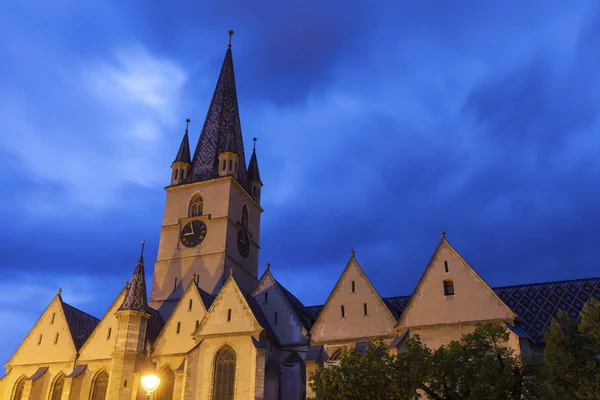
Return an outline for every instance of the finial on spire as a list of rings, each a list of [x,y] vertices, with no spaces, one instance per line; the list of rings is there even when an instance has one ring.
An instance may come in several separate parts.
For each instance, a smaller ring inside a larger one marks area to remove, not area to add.
[[[254,145],[253,149],[255,152],[256,147],[256,143],[257,139],[256,137],[254,138],[253,139]]]
[[[267,261],[266,268],[268,271],[270,269],[270,265],[272,265],[268,262]]]
[[[351,256],[354,257],[355,255],[355,251],[353,248],[351,251]]]
[[[188,133],[188,130],[189,124],[191,121],[188,117],[186,120],[186,133]]]
[[[233,276],[234,270],[232,267],[230,270],[230,276]]]
[[[444,239],[445,239],[446,233],[443,229],[441,232],[441,238]]]
[[[62,288],[59,288],[57,292],[57,293],[59,296],[62,292]]]
[[[142,240],[141,254],[140,257],[143,257],[144,248],[145,244],[145,240]]]
[[[234,33],[234,31],[233,30],[229,30],[228,32],[229,36],[229,42],[228,47],[231,47],[231,43],[232,37]]]

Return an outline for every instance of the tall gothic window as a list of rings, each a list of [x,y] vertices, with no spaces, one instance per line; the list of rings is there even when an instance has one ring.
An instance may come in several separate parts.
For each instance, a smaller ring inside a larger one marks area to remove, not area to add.
[[[212,400],[234,400],[235,369],[236,367],[236,357],[234,351],[229,347],[223,347],[217,354],[215,358],[213,384],[213,393]]]
[[[56,378],[54,384],[52,391],[51,400],[61,400],[65,380],[64,375],[61,374],[61,375]]]
[[[13,395],[13,400],[22,400],[23,392],[25,387],[25,383],[26,383],[24,378],[22,378],[16,383]]]
[[[105,371],[101,371],[97,376],[93,384],[92,393],[92,400],[105,400],[106,398],[107,389],[109,376]]]
[[[173,400],[174,396],[174,388],[175,376],[173,372],[170,368],[166,368],[161,372],[160,377],[161,381],[159,386],[157,389],[157,393],[155,399],[158,400]]]
[[[189,215],[190,217],[202,215],[203,214],[203,210],[204,202],[203,198],[200,194],[195,194],[190,202],[189,209]]]
[[[248,209],[246,205],[244,204],[242,208],[241,219],[241,223],[243,227],[247,229],[248,225]]]

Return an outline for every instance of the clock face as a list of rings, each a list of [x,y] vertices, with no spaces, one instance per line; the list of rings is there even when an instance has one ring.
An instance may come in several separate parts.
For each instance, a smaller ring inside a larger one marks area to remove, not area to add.
[[[237,236],[237,245],[241,256],[245,258],[248,257],[250,248],[250,242],[249,237],[245,230],[244,229],[240,229]]]
[[[203,221],[199,220],[191,220],[186,223],[181,229],[180,234],[180,240],[183,245],[187,247],[194,247],[198,245],[205,239],[207,232],[207,226]]]

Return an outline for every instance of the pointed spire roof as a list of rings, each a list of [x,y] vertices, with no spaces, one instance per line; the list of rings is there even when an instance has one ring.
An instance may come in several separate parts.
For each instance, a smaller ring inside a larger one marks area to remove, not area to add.
[[[247,188],[247,176],[246,165],[237,98],[231,46],[230,41],[216,86],[192,161],[192,172],[187,182],[195,182],[212,179],[218,177],[218,157],[220,153],[229,152],[237,154],[240,158],[238,165],[237,178],[242,187]],[[230,39],[234,31],[229,31]]]
[[[143,251],[145,242],[143,240],[142,245],[142,254],[141,254],[128,287],[127,292],[122,304],[119,309],[119,311],[126,310],[137,311],[147,313],[148,311],[147,297],[143,256]]]
[[[190,149],[189,145],[188,130],[190,120],[189,117],[186,121],[186,129],[181,144],[174,162],[182,162],[186,163],[191,164]]]
[[[257,138],[253,138],[254,144],[253,152],[251,158],[248,168],[248,180],[256,180],[262,183],[260,176],[259,170],[256,153],[256,142]]]

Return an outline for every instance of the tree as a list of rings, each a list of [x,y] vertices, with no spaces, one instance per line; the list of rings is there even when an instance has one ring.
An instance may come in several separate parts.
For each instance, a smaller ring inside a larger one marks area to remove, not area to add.
[[[496,323],[481,323],[476,326],[474,332],[464,335],[460,341],[454,341],[433,351],[426,348],[420,341],[418,336],[411,338],[406,344],[403,352],[399,354],[398,361],[404,374],[412,374],[413,384],[425,393],[429,399],[438,400],[470,399],[485,400],[503,400],[520,399],[533,391],[532,387],[526,379],[522,360],[508,345],[509,334],[504,327]]]
[[[416,390],[411,393],[401,386],[396,378],[395,357],[390,354],[386,345],[380,340],[373,340],[369,344],[365,355],[355,349],[347,349],[342,352],[339,364],[317,369],[316,373],[311,377],[309,385],[314,390],[317,400],[369,400],[416,399]]]
[[[548,393],[548,397],[558,399],[567,398],[577,400],[596,400],[600,398],[600,360],[596,357],[600,352],[600,302],[592,299],[585,304],[580,314],[580,321],[571,318],[564,312],[560,311],[551,323],[550,331],[545,336],[546,344],[544,355],[546,369],[545,373]]]

